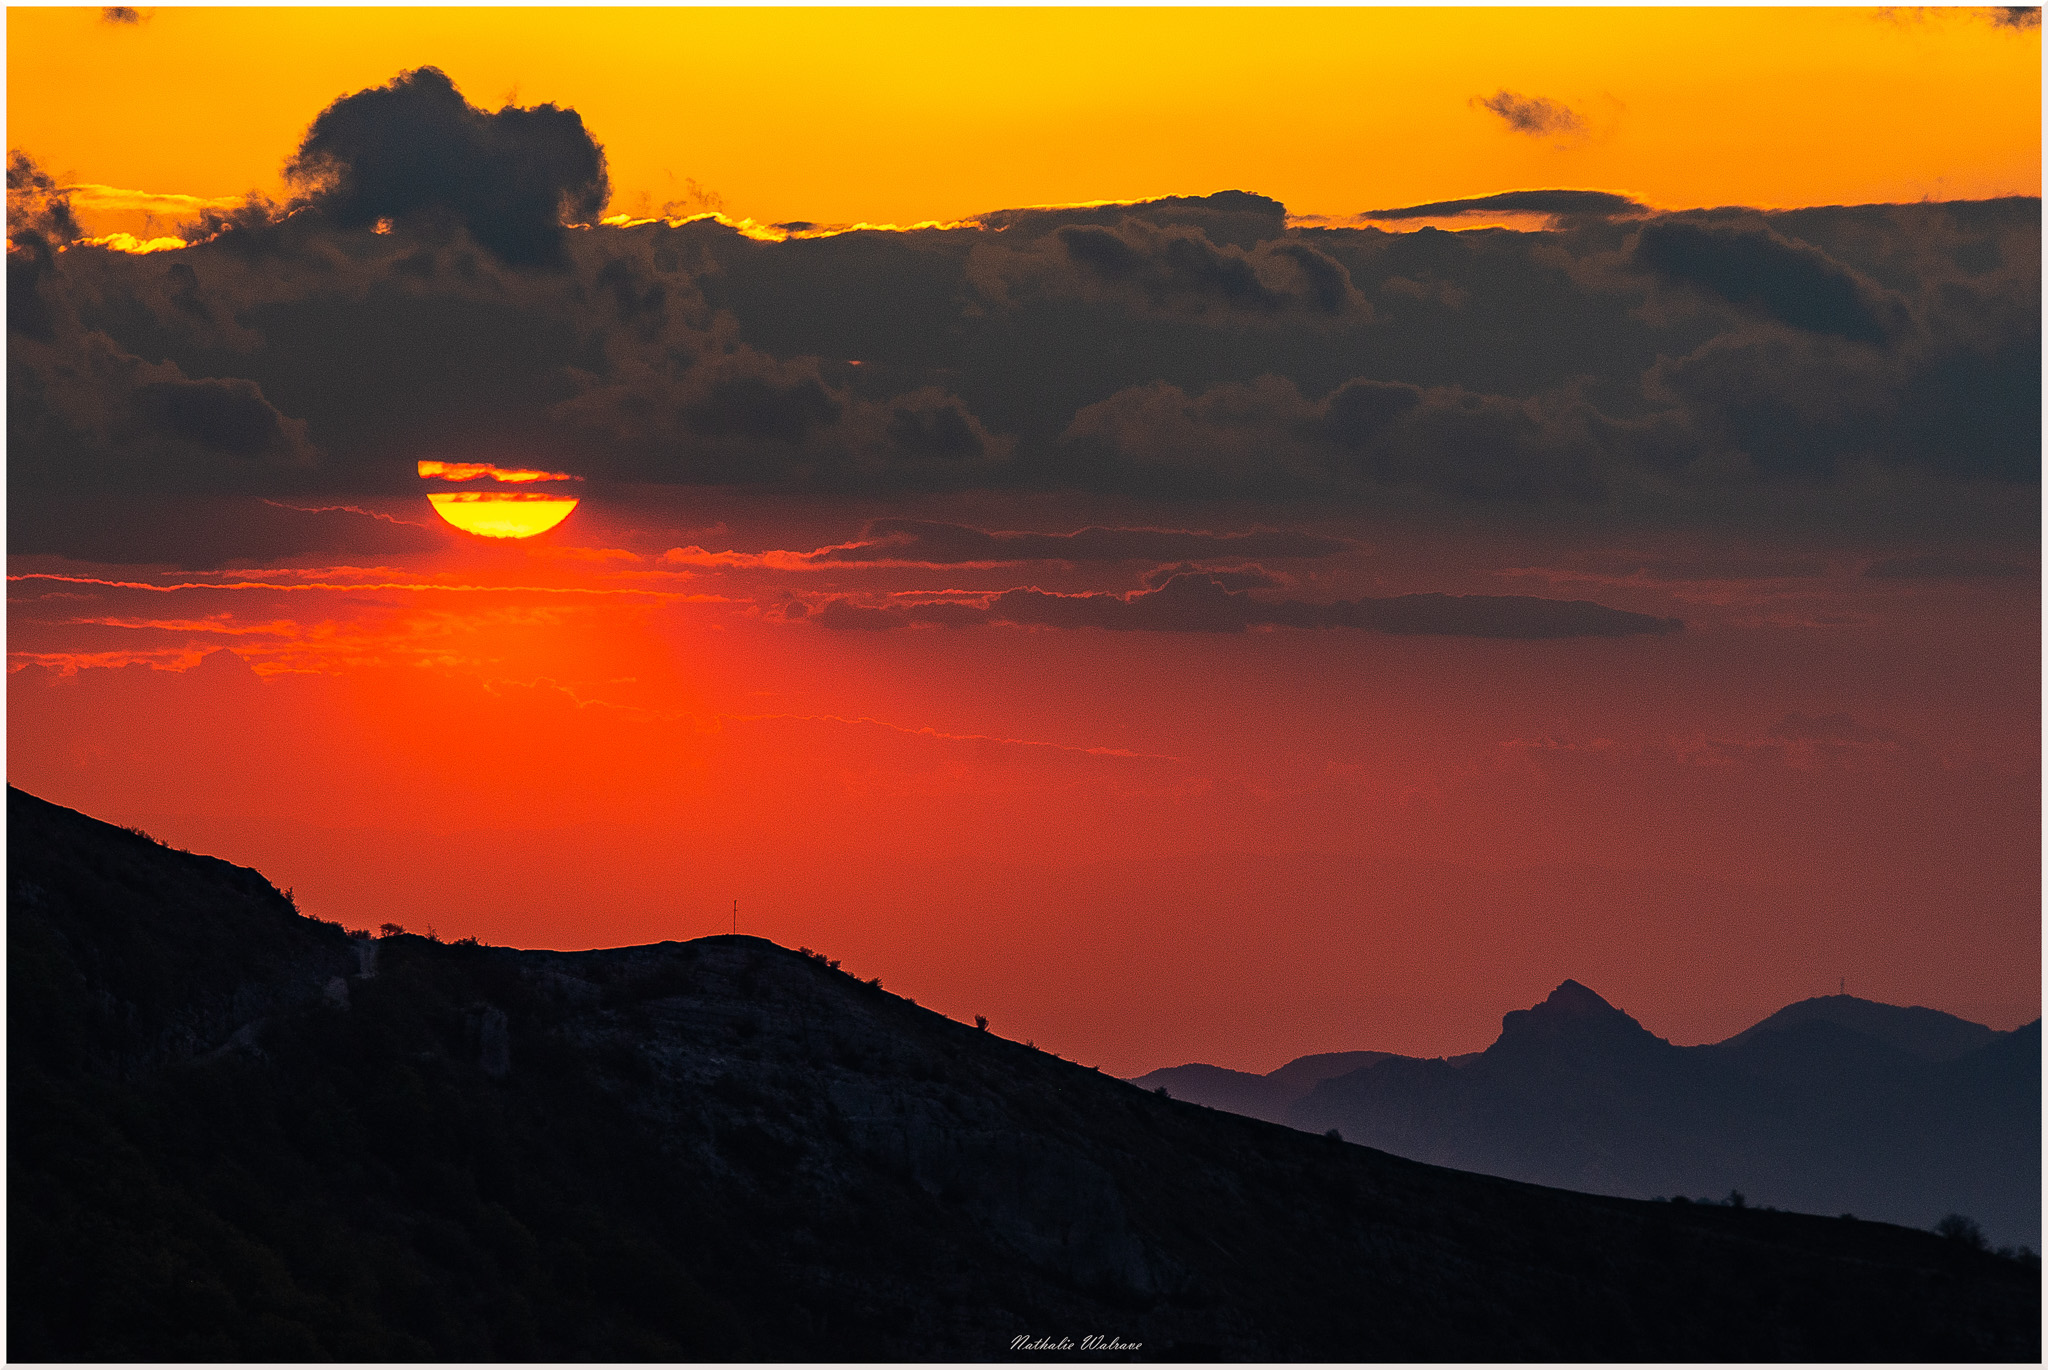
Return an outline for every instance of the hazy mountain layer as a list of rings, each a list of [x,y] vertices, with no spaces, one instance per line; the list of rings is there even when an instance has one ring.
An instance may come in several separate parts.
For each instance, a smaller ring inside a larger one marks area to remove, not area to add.
[[[9,791],[9,1356],[13,1359],[994,1359],[1027,1338],[1117,1338],[1130,1359],[2038,1359],[2039,1270],[1927,1234],[1868,1222],[1599,1198],[1445,1170],[1172,1100],[930,1013],[816,959],[747,937],[571,954],[441,944],[407,934],[371,941],[299,916],[260,877]]]
[[[1280,1081],[1303,1078],[1296,1067],[1345,1055],[1308,1057],[1263,1077],[1190,1064],[1137,1079],[1181,1098],[1321,1132],[1335,1126],[1345,1138],[1423,1161],[1563,1187],[1634,1197],[1744,1195],[1750,1203],[1926,1226],[1953,1212],[1980,1222],[1995,1243],[2040,1246],[2040,1024],[2004,1034],[1932,1009],[1891,1006],[1837,994],[1796,1003],[1718,1044],[1676,1047],[1569,979],[1542,1004],[1506,1014],[1500,1038],[1486,1051],[1446,1061],[1383,1055],[1290,1090]]]
[[[1286,1122],[1288,1109],[1321,1081],[1391,1057],[1392,1053],[1362,1051],[1316,1054],[1298,1058],[1265,1076],[1203,1064],[1164,1068],[1132,1080],[1139,1087],[1156,1091],[1164,1088],[1170,1096],[1274,1122]]]

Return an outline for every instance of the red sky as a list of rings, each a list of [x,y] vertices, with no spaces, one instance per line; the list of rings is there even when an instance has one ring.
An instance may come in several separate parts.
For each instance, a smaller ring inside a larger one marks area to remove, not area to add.
[[[741,930],[825,952],[923,1004],[1126,1076],[1191,1060],[1265,1071],[1310,1051],[1468,1052],[1569,976],[1681,1043],[1715,1040],[1835,986],[2010,1028],[2040,1013],[2039,29],[1971,15],[1584,11],[1556,21],[1540,62],[1450,40],[1466,13],[1264,14],[1412,56],[1359,108],[1303,96],[1296,147],[1269,91],[1330,89],[1325,47],[1268,33],[1246,90],[1167,80],[1012,102],[1013,117],[1100,121],[1087,177],[1008,153],[998,108],[951,87],[983,156],[953,177],[878,152],[918,103],[844,92],[842,141],[887,163],[871,202],[817,150],[735,178],[799,135],[773,100],[742,140],[723,106],[679,131],[652,116],[665,67],[620,58],[616,89],[576,43],[551,58],[531,12],[489,42],[310,10],[291,21],[354,35],[188,115],[240,119],[211,162],[118,116],[131,74],[285,21],[270,12],[167,11],[139,26],[42,11],[10,14],[8,778],[42,797],[260,870],[317,917],[523,946],[596,947]],[[575,512],[530,540],[481,539],[437,519],[418,469],[430,460],[574,477]],[[560,226],[658,207],[659,171],[700,157],[732,220],[986,214],[975,226],[806,238],[708,219]],[[779,11],[707,48],[705,82],[797,80],[758,65]],[[1221,61],[1251,12],[1151,31]],[[105,108],[69,121],[63,58],[83,56]],[[1730,60],[1638,68],[1706,31]],[[962,18],[890,16],[954,53]],[[1424,215],[1319,228],[1311,217],[1408,204]],[[279,201],[181,227],[251,183]],[[1856,109],[1918,128],[1913,138],[1844,133]],[[1168,18],[1118,12],[1120,52]],[[1002,215],[1002,204],[1182,197]]]
[[[642,503],[626,527],[595,508],[530,544],[459,545],[400,567],[255,569],[142,580],[187,586],[167,593],[51,578],[15,581],[9,769],[31,791],[262,870],[312,913],[356,926],[387,921],[505,944],[581,948],[718,932],[737,897],[745,931],[823,949],[924,1003],[1123,1073],[1190,1058],[1264,1070],[1306,1051],[1374,1047],[1436,1055],[1484,1046],[1503,1011],[1578,977],[1681,1043],[1715,1039],[1845,976],[1856,993],[2013,1025],[2035,1015],[2037,599],[2031,581],[1957,586],[1869,580],[1853,551],[1665,540],[1652,557],[1817,563],[1822,575],[1769,581],[1591,582],[1484,538],[1375,539],[1320,572],[1349,592],[1556,590],[1687,621],[1678,635],[1529,643],[1281,629],[1222,634],[981,627],[838,633],[782,617],[784,599],[866,585],[972,589],[1009,583],[991,570],[771,573],[664,570],[659,546],[721,541],[703,528],[661,526]]]

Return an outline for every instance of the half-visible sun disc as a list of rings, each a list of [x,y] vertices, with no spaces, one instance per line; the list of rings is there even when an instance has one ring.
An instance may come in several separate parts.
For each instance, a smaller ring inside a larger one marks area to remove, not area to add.
[[[563,521],[579,502],[578,498],[489,491],[430,493],[428,498],[441,517],[458,529],[481,536],[499,538],[525,538],[547,531]]]

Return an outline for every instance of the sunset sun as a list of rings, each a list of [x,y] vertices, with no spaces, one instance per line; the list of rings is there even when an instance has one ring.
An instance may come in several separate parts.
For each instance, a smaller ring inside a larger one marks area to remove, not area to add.
[[[575,498],[531,494],[482,491],[463,491],[429,494],[430,502],[443,519],[461,531],[492,538],[524,538],[543,533],[561,523],[580,502]]]
[[[537,492],[478,489],[430,493],[428,499],[443,519],[460,530],[483,537],[515,539],[536,536],[560,524],[580,502],[574,497]],[[500,467],[482,463],[453,463],[431,460],[417,463],[421,478],[456,483],[484,479],[499,483],[523,485],[579,479],[566,473]]]

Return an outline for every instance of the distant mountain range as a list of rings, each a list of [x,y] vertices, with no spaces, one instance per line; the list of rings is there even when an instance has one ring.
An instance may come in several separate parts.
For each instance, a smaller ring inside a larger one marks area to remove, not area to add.
[[[1599,1197],[1448,1170],[1170,1099],[921,1008],[818,955],[742,936],[568,954],[358,934],[304,916],[257,873],[8,791],[8,1358],[13,1361],[590,1360],[2039,1360],[2041,1270],[1966,1240],[1869,1221]],[[1295,1070],[1341,1112],[1345,1089],[1385,1068],[1459,1071],[1435,1063],[1332,1061]]]
[[[2041,1023],[2003,1033],[1938,1011],[1835,995],[1794,1003],[1719,1044],[1675,1047],[1577,981],[1566,980],[1542,1004],[1505,1014],[1500,1038],[1482,1052],[1445,1059],[1419,1059],[1374,1051],[1305,1056],[1263,1076],[1196,1064],[1153,1071],[1133,1083],[1182,1099],[1315,1132],[1336,1128],[1345,1139],[1430,1163],[1572,1189],[1631,1197],[1725,1197],[1738,1191],[1748,1203],[1928,1227],[1952,1212],[1969,1216],[1997,1243],[2039,1248],[2041,1237]]]

